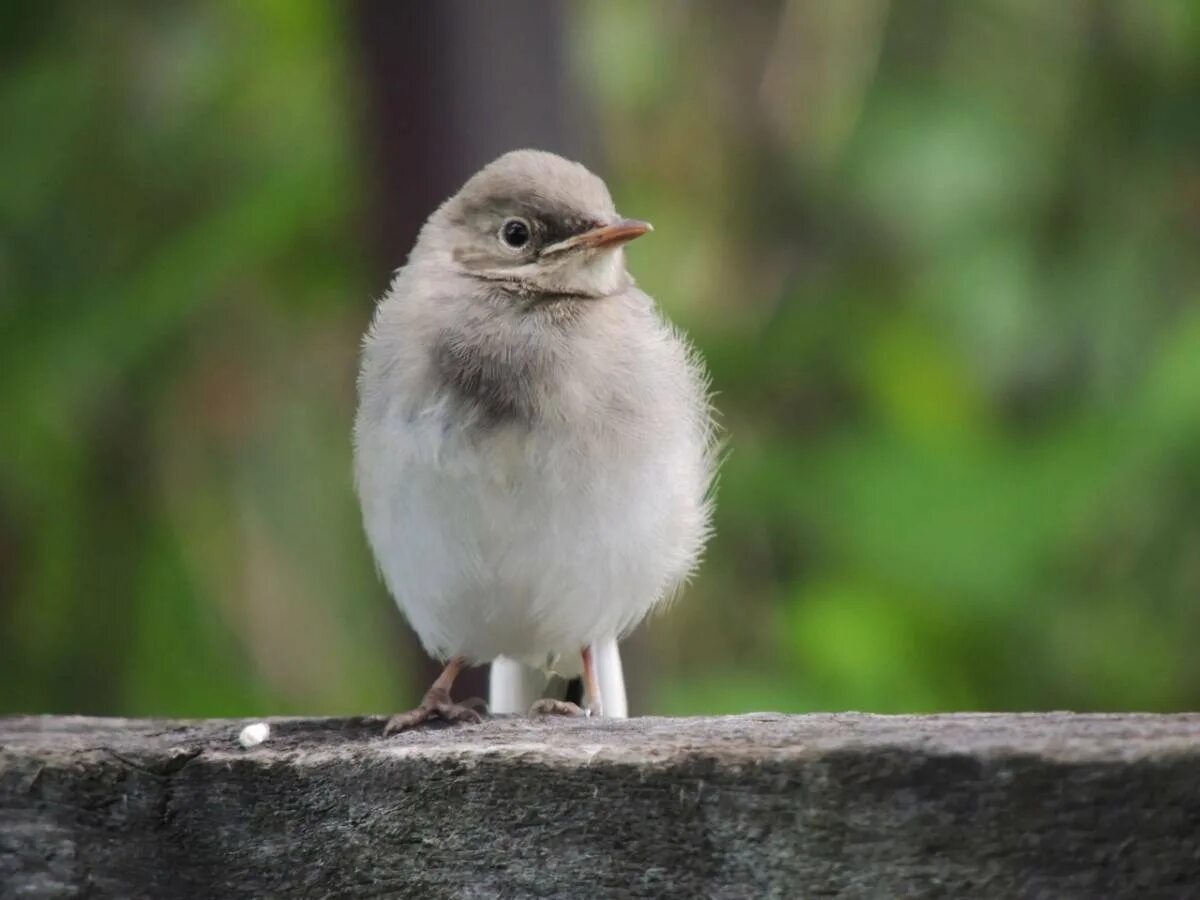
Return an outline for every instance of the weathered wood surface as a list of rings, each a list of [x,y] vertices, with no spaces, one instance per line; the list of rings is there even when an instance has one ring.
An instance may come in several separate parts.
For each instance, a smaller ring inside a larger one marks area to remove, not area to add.
[[[272,720],[272,738],[260,747],[244,750],[235,740],[245,721],[166,721],[39,717],[0,719],[0,893],[5,897],[523,896],[844,897],[1200,897],[1200,715],[976,715],[889,717],[847,714],[612,721],[496,719],[477,727],[437,728],[383,740],[380,720]]]

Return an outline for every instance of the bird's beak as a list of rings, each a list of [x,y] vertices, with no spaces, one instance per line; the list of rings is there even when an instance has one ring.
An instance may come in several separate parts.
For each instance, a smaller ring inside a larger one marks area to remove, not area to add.
[[[616,246],[629,242],[653,230],[653,226],[647,222],[631,219],[619,219],[610,224],[584,232],[544,248],[541,255],[555,254],[577,248],[596,248]]]

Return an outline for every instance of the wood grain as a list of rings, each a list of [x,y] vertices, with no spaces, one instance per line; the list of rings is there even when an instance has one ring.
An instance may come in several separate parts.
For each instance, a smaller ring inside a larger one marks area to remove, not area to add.
[[[438,728],[382,739],[383,719],[273,719],[270,740],[249,750],[236,741],[245,720],[182,721],[41,717],[0,719],[0,895],[28,897],[501,896],[860,897],[1200,897],[1200,716],[1054,714],[887,717],[855,714],[601,721],[501,717],[477,726]]]

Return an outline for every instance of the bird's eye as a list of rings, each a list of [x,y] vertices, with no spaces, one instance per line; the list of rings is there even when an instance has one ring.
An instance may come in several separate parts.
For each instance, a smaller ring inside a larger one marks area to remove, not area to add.
[[[509,218],[502,224],[500,231],[500,239],[508,246],[515,249],[523,247],[529,242],[531,235],[529,224],[525,220],[518,218]]]

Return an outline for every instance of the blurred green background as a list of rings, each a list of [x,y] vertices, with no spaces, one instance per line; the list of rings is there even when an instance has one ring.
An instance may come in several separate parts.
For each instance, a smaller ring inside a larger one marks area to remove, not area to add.
[[[373,572],[351,487],[349,442],[359,335],[421,217],[492,155],[527,142],[579,156],[608,179],[622,211],[655,222],[656,233],[629,252],[634,273],[708,357],[729,449],[719,487],[716,540],[685,598],[626,642],[635,712],[689,713],[757,710],[1184,709],[1200,707],[1200,102],[1200,5],[1179,0],[794,1],[754,3],[422,4],[402,13],[372,2],[124,2],[0,5],[0,712],[202,715],[391,712],[418,697],[425,661]]]

